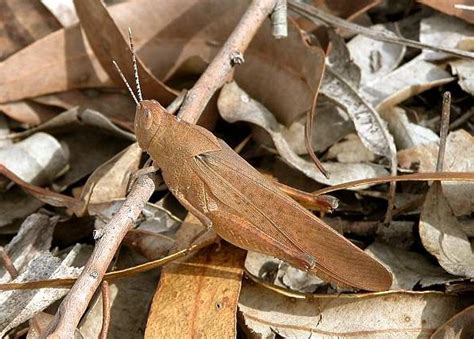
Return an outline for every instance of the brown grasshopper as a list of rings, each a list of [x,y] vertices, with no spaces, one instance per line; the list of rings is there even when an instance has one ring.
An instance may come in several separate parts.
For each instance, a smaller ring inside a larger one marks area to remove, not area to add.
[[[239,247],[277,257],[300,269],[313,273],[326,280],[340,285],[351,286],[370,291],[380,291],[389,289],[392,282],[391,274],[375,259],[369,256],[280,190],[234,151],[223,141],[204,128],[181,120],[168,112],[156,100],[142,100],[136,65],[134,61],[135,78],[137,85],[138,101],[122,73],[122,77],[137,104],[134,126],[136,137],[141,148],[149,154],[155,163],[161,170],[163,178],[170,191],[187,210],[194,215],[206,226],[213,229],[223,239]],[[133,58],[135,62],[135,54],[131,43]]]

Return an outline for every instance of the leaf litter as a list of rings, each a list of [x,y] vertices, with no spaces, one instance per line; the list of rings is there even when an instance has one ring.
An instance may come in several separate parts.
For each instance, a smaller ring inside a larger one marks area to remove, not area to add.
[[[474,276],[473,230],[474,190],[473,182],[399,182],[395,192],[387,182],[370,181],[389,174],[434,173],[439,152],[442,92],[452,92],[452,114],[445,149],[444,172],[473,172],[473,60],[441,50],[408,48],[399,32],[412,31],[422,43],[472,52],[472,11],[455,8],[456,2],[422,1],[410,7],[400,5],[391,9],[372,0],[349,3],[342,1],[315,1],[311,4],[338,17],[365,21],[371,33],[319,26],[291,11],[287,39],[274,40],[269,20],[265,22],[250,44],[243,63],[206,108],[206,126],[233,147],[238,146],[241,155],[273,179],[306,192],[341,184],[345,187],[334,192],[340,206],[324,220],[386,266],[394,277],[390,292],[366,293],[333,285],[275,258],[249,251],[244,265],[244,252],[224,242],[220,250],[212,246],[192,258],[169,264],[160,272],[150,271],[111,282],[112,315],[109,336],[150,337],[191,333],[217,337],[308,337],[356,336],[405,338],[467,333],[472,319],[472,295],[451,293],[452,287],[469,292]],[[130,82],[133,74],[126,36],[130,26],[138,54],[140,79],[147,99],[156,99],[166,106],[183,88],[190,88],[220,49],[248,6],[248,1],[107,1],[105,5],[92,1],[49,1],[28,5],[7,0],[0,35],[0,226],[3,250],[0,278],[4,291],[0,291],[1,334],[13,335],[27,326],[32,337],[46,327],[68,289],[63,287],[20,290],[8,290],[9,283],[78,276],[102,227],[121,206],[136,172],[146,162],[133,134],[134,104],[110,61],[116,60]],[[127,234],[110,271],[133,267],[130,273],[141,271],[140,264],[159,260],[186,247],[202,229],[160,184],[133,229]],[[85,337],[98,337],[104,316],[101,301],[92,303],[76,333]],[[314,167],[305,144],[306,117],[318,92],[310,143],[330,175],[327,179]],[[62,245],[58,227],[81,227],[83,232],[70,232],[67,246]],[[354,188],[345,182],[366,179],[368,184]],[[373,39],[390,34],[390,42]],[[387,224],[386,211],[391,210],[391,220]],[[212,233],[205,238],[212,243]]]

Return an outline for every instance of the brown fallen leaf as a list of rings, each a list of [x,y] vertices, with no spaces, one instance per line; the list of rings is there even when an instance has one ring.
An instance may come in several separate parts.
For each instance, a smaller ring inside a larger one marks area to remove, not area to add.
[[[146,331],[145,338],[169,337],[199,337],[232,338],[236,337],[236,319],[237,303],[243,272],[242,268],[246,252],[226,243],[222,243],[220,250],[216,251],[216,247],[211,247],[201,252],[195,257],[185,262],[168,264],[163,271],[151,308]]]
[[[435,292],[383,292],[379,294],[355,295],[320,296],[316,295],[307,299],[290,298],[261,287],[246,283],[243,286],[239,302],[239,310],[243,317],[245,324],[250,331],[264,338],[270,337],[275,334],[284,337],[294,338],[315,336],[319,338],[350,337],[393,338],[402,338],[427,337],[446,320],[464,307],[460,305],[458,297]]]
[[[470,338],[474,337],[474,305],[469,307],[468,307],[455,315],[435,331],[429,339],[435,339],[450,338],[455,339]]]
[[[0,13],[0,47],[1,45],[0,62],[15,52],[54,31],[61,28],[60,24],[56,20],[39,1],[28,1],[7,0],[2,1]]]
[[[343,140],[335,144],[329,148],[327,155],[327,159],[337,159],[338,162],[347,163],[356,163],[371,162],[375,160],[375,155],[366,148],[365,147],[360,140],[360,138],[355,134],[348,134]]]
[[[446,14],[455,16],[467,21],[467,22],[474,23],[474,11],[462,8],[458,8],[454,5],[462,4],[460,5],[473,5],[472,1],[467,0],[416,0],[423,4],[431,7]]]
[[[166,82],[187,62],[198,59],[210,62],[230,33],[248,5],[247,1],[204,1],[190,0],[168,1],[142,0],[122,3],[111,7],[110,13],[120,29],[132,28],[138,55],[158,79]],[[296,26],[290,22],[288,38],[279,40],[268,39],[272,25],[269,21],[264,23],[245,54],[245,63],[236,68],[235,77],[250,94],[260,100],[285,124],[289,124],[310,108],[323,70],[324,55],[320,49],[308,47]],[[0,64],[0,103],[46,94],[79,88],[102,87],[111,87],[113,84],[94,55],[85,38],[78,27],[73,27],[57,31],[31,45]],[[36,55],[41,55],[42,63],[38,64]],[[39,65],[32,69],[30,65]],[[131,59],[127,59],[128,66]]]
[[[134,72],[132,64],[130,61],[130,54],[123,52],[128,50],[128,43],[106,8],[103,2],[92,0],[73,1],[74,2],[80,21],[80,25],[85,32],[89,42],[96,56],[108,75],[114,82],[118,86],[124,86],[124,82],[111,61],[117,62],[127,79],[132,79]],[[139,70],[141,87],[144,99],[155,99],[165,106],[171,103],[178,94],[155,77],[143,63],[139,57],[136,58],[137,64]],[[141,101],[139,96],[138,100]]]

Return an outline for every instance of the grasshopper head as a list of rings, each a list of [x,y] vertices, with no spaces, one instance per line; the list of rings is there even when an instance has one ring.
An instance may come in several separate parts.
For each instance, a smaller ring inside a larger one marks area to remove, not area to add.
[[[165,109],[158,102],[154,100],[143,100],[138,103],[136,110],[134,126],[136,138],[140,146],[143,150],[147,151],[153,139],[158,131],[160,125],[164,114],[168,114]]]

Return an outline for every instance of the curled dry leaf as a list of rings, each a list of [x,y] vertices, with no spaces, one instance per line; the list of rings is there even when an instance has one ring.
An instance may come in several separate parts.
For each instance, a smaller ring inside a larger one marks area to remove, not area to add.
[[[330,179],[326,179],[316,168],[313,163],[298,156],[291,148],[282,133],[284,126],[280,125],[272,114],[263,105],[249,97],[235,82],[224,85],[221,91],[218,102],[219,112],[224,119],[229,122],[246,121],[261,127],[269,133],[278,152],[286,162],[312,179],[319,182],[332,185],[347,181],[378,176],[387,174],[386,170],[382,167],[370,164],[360,164],[324,163],[322,164],[330,173]]]
[[[440,182],[434,182],[427,193],[420,217],[419,230],[422,242],[426,250],[436,257],[441,266],[448,272],[458,276],[474,278],[474,254],[469,240],[453,213],[444,194]]]
[[[18,186],[14,186],[7,191],[0,194],[0,228],[8,225],[15,221],[22,219],[33,213],[45,203],[28,194]],[[9,232],[9,230],[0,229],[1,232]]]
[[[66,170],[68,163],[68,155],[66,151],[56,138],[46,133],[38,132],[19,142],[9,146],[0,148],[0,164],[4,166],[14,173],[24,181],[34,185],[43,185],[52,183],[57,176]]]
[[[464,91],[468,93],[472,96],[474,96],[474,62],[470,60],[471,61],[463,60],[456,60],[451,62],[450,61],[451,70],[452,74],[458,76],[458,81],[459,85]]]
[[[231,338],[236,337],[236,317],[237,305],[243,271],[245,252],[227,243],[222,243],[220,250],[216,251],[215,247],[211,247],[202,251],[196,256],[185,262],[168,264],[164,269],[150,311],[145,338],[170,337],[198,337]]]
[[[320,92],[344,108],[354,123],[355,128],[364,146],[377,155],[385,156],[393,163],[396,151],[394,142],[384,123],[377,112],[359,93],[358,88],[360,81],[360,72],[357,66],[350,61],[350,55],[346,45],[340,36],[329,30],[333,49],[329,56],[328,63],[322,84]]]
[[[54,229],[58,219],[57,217],[50,217],[40,214],[32,214],[24,221],[15,237],[11,240],[9,244],[5,246],[5,250],[17,271],[21,271],[30,261],[39,256],[50,249]],[[3,267],[0,267],[0,282],[3,283],[8,282],[12,280],[10,276]]]
[[[37,290],[20,290],[4,291],[0,293],[0,335],[2,336],[9,330],[30,319],[37,313],[41,311],[65,295],[69,289],[65,288],[45,288]],[[58,258],[53,256],[48,252],[44,253],[30,262],[13,282],[21,282],[34,280],[77,277],[80,273],[81,269],[69,266],[78,254],[81,249],[81,245],[76,245],[62,261]]]
[[[419,253],[398,249],[390,245],[386,245],[378,242],[375,242],[366,249],[366,252],[375,257],[379,260],[389,269],[393,276],[393,281],[391,289],[411,290],[418,284],[422,287],[426,287],[439,284],[443,284],[456,279],[456,277],[448,274],[441,268],[432,264],[429,260]]]
[[[123,52],[129,49],[128,43],[106,8],[104,2],[93,0],[76,0],[74,2],[80,21],[82,29],[86,34],[89,42],[94,52],[100,63],[114,83],[121,86],[126,87],[120,75],[115,68],[112,62],[116,61],[128,79],[133,79],[133,67],[128,53]],[[178,94],[155,77],[151,72],[143,63],[140,58],[136,58],[139,69],[141,87],[145,98],[153,98],[159,100],[162,104],[168,106]],[[140,97],[136,98],[140,101]]]
[[[244,284],[240,295],[239,308],[247,327],[253,332],[265,338],[270,337],[276,333],[281,336],[294,338],[315,336],[319,338],[350,337],[412,338],[419,336],[428,336],[446,320],[464,307],[456,296],[445,295],[441,293],[420,293],[386,292],[378,295],[350,296],[343,295],[318,297],[304,300],[289,298],[258,286]]]

